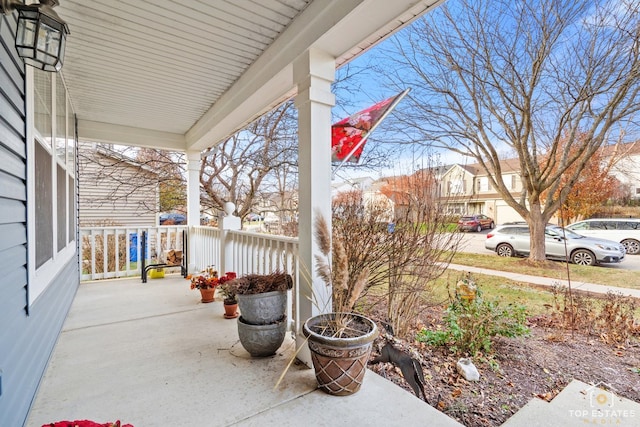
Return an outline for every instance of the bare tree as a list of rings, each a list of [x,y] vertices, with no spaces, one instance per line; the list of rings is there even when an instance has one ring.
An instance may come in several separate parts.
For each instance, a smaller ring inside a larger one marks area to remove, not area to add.
[[[230,201],[236,204],[238,216],[245,217],[257,205],[259,192],[270,193],[269,188],[273,182],[268,179],[281,169],[289,171],[297,166],[297,130],[295,112],[292,101],[287,101],[259,118],[244,129],[235,134],[216,147],[204,151],[200,174],[200,181],[203,191],[201,202],[203,207],[222,211],[225,202]]]
[[[159,177],[160,194],[159,207],[160,212],[168,212],[174,210],[180,210],[185,211],[186,203],[186,192],[185,165],[184,153],[156,149],[142,148],[137,151],[136,160],[139,164],[143,164],[151,168],[158,173]]]
[[[634,117],[640,107],[639,97],[640,79],[639,0],[606,1],[562,0],[519,1],[507,0],[451,0],[407,29],[405,34],[394,39],[386,59],[386,75],[396,87],[413,87],[409,102],[402,102],[403,114],[395,115],[410,141],[432,144],[471,157],[489,174],[492,185],[507,203],[529,223],[531,230],[530,261],[545,260],[544,226],[560,207],[591,157],[601,146],[611,143],[625,129],[629,138],[637,138],[637,124]],[[503,180],[500,159],[517,155],[524,190],[521,197],[515,198]],[[543,193],[552,195],[543,200]]]

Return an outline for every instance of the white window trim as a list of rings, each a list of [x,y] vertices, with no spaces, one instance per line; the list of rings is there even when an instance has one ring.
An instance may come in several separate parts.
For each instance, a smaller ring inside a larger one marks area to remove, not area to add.
[[[35,209],[35,167],[34,169],[36,139],[44,142],[42,137],[35,128],[35,114],[34,105],[35,95],[34,68],[25,66],[26,96],[27,184],[27,225],[28,268],[27,281],[28,304],[30,308],[52,282],[52,281],[74,256],[76,252],[76,234],[72,235],[72,239],[69,243],[68,225],[65,225],[66,231],[65,235],[67,243],[64,249],[57,251],[57,209],[53,209],[54,216],[52,225],[53,239],[53,256],[36,270],[36,245],[37,239],[35,227],[36,220]],[[55,150],[57,128],[56,111],[57,105],[55,97],[52,97],[51,115],[52,125],[52,145],[50,149],[52,168],[52,200],[57,202],[57,185],[54,185],[58,162]],[[68,206],[69,193],[65,200],[65,210]],[[52,88],[55,88],[56,82],[55,75],[52,81]],[[68,215],[75,215],[75,212],[68,212]],[[68,173],[66,180],[68,189]],[[46,149],[48,144],[43,144]]]

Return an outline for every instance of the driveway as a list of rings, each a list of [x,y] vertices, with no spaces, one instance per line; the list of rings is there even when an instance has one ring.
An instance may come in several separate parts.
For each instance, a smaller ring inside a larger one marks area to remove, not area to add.
[[[461,252],[465,252],[483,254],[493,254],[496,256],[495,252],[485,249],[484,244],[487,234],[492,230],[484,230],[481,232],[465,232],[460,243],[459,250]],[[633,270],[634,271],[640,271],[640,255],[627,255],[622,263],[616,264],[602,264],[601,267],[607,268]]]

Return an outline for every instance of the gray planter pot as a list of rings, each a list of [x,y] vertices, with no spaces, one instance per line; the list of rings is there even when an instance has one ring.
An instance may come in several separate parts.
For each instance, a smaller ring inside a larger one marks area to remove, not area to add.
[[[336,316],[336,312],[311,317],[303,324],[303,333],[308,339],[308,344],[319,388],[327,393],[340,396],[353,394],[359,390],[363,381],[373,342],[378,335],[378,329],[375,323],[366,317],[355,314],[347,314],[352,317],[352,322],[359,324],[362,331],[358,336],[343,338],[322,335],[319,331]]]
[[[265,357],[273,355],[283,343],[286,332],[287,324],[286,316],[282,316],[281,320],[273,324],[259,325],[255,325],[246,323],[242,316],[238,318],[238,333],[241,344],[252,357]]]
[[[278,321],[285,315],[287,307],[287,291],[275,291],[266,293],[250,294],[237,294],[240,313],[245,323],[256,325],[264,325],[273,323]]]

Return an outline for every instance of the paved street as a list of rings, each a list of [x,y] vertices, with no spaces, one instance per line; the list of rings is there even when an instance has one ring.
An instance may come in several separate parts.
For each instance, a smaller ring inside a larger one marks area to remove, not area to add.
[[[484,230],[481,232],[468,232],[464,233],[459,249],[461,252],[465,252],[483,254],[493,254],[496,256],[495,252],[485,249],[484,244],[487,235],[490,230]],[[621,263],[617,264],[602,264],[601,267],[603,268],[624,269],[640,271],[640,255],[627,255],[625,260]]]

